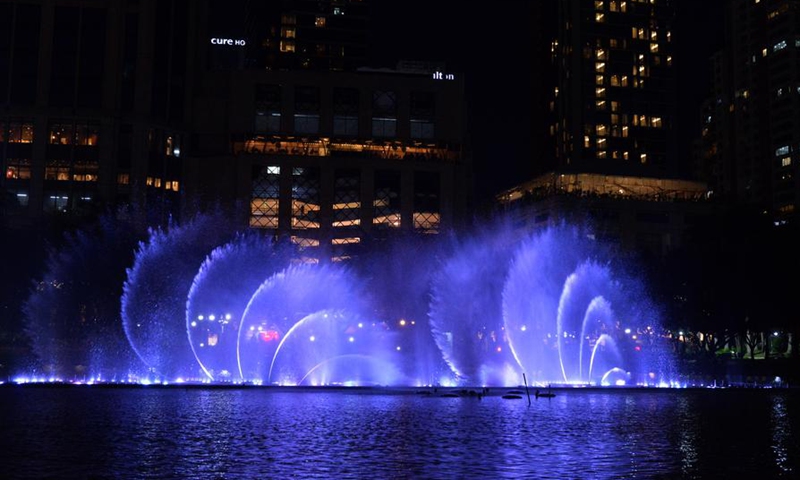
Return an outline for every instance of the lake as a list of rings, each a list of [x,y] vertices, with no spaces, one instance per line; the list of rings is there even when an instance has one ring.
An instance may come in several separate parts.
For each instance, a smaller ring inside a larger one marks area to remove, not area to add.
[[[501,397],[505,390],[494,390],[485,397],[440,397],[440,391],[423,395],[413,390],[141,387],[137,388],[24,386],[4,385],[0,387],[0,473],[3,478],[569,478],[705,478],[720,477],[797,478],[800,474],[800,392],[788,389],[667,389],[554,390],[556,397],[508,400]]]

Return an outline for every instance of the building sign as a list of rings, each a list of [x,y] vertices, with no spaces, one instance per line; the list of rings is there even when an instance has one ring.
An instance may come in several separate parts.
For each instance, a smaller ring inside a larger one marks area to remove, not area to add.
[[[454,74],[450,74],[450,73],[446,74],[439,71],[437,71],[432,74],[433,79],[436,80],[455,80],[455,78]]]
[[[247,42],[243,39],[218,38],[217,38],[211,38],[211,44],[214,45],[237,46],[245,46]]]

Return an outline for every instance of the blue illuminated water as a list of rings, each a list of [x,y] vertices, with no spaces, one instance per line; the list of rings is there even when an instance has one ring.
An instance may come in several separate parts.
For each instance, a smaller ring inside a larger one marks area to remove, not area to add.
[[[603,385],[669,385],[679,379],[674,366],[675,339],[661,327],[661,310],[652,300],[636,267],[584,228],[564,225],[521,236],[503,222],[480,231],[443,235],[420,244],[407,240],[390,249],[377,245],[375,251],[346,263],[329,262],[303,263],[303,252],[258,233],[219,227],[215,215],[202,215],[187,222],[150,230],[147,239],[139,244],[125,273],[121,296],[97,294],[109,280],[86,271],[81,280],[82,289],[64,289],[61,278],[70,278],[69,264],[45,276],[27,303],[26,322],[38,363],[22,376],[83,382],[209,382],[315,386],[366,385],[400,386],[453,385],[472,387],[518,385],[524,373],[533,385],[560,383]],[[120,315],[96,315],[100,305]],[[120,254],[97,248],[96,256]]]
[[[485,398],[450,398],[378,389],[325,390],[165,388],[27,387],[7,385],[0,388],[0,460],[4,478],[554,478],[797,478],[800,469],[800,394],[789,390],[558,390],[555,399],[503,400],[498,389]]]

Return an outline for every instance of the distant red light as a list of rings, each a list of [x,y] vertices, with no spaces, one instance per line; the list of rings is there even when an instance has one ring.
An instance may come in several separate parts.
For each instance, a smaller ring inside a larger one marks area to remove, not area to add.
[[[641,351],[641,346],[637,345],[634,348],[636,352]]]
[[[278,332],[274,330],[267,330],[259,332],[260,339],[265,342],[276,341],[278,341],[280,336]]]

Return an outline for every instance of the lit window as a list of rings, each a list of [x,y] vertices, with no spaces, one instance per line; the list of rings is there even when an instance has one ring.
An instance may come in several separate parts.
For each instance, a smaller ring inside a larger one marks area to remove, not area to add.
[[[604,8],[604,1],[602,0],[595,0],[595,9],[598,10],[603,10]],[[612,1],[611,4],[616,3]]]
[[[606,159],[607,157],[607,151],[603,150],[598,150],[597,153],[597,158],[600,159]]]
[[[596,59],[599,60],[607,60],[607,52],[606,50],[601,48],[596,51]]]
[[[763,48],[762,51],[762,57],[764,57],[768,54],[768,50],[767,48]]]
[[[622,129],[622,137],[628,137],[629,129],[629,127],[627,126],[623,126]],[[625,159],[627,159],[627,153],[626,151],[626,155]]]
[[[786,156],[788,157],[783,157],[781,160],[781,166],[784,167],[790,166],[792,163],[791,157]]]
[[[596,88],[596,97],[599,98],[603,98],[605,97],[606,89],[603,87],[598,87],[600,88]]]
[[[788,145],[777,148],[775,154],[776,156],[785,155],[789,153],[789,147]]]
[[[595,64],[595,68],[596,72],[600,73],[604,73],[605,71],[605,66],[606,66],[605,62],[598,62]]]
[[[640,161],[643,165],[644,164],[647,162],[647,155],[646,153],[642,153],[641,155],[640,153]]]
[[[317,16],[315,19],[315,26],[318,27],[325,27],[326,23],[326,18],[321,16]]]
[[[627,151],[623,152],[623,158],[624,160],[628,160],[629,158],[629,153],[630,152]]]
[[[612,75],[610,78],[610,85],[613,86],[619,86],[620,84],[618,75]]]
[[[595,21],[598,23],[604,23],[605,21],[605,13],[599,12],[595,14]]]
[[[776,52],[786,48],[787,44],[788,43],[784,40],[779,42],[773,46],[773,52]]]
[[[604,83],[604,76],[602,75],[596,75],[596,84],[599,85],[603,85]]]
[[[655,53],[659,51],[658,50],[659,47],[657,43],[651,43],[650,46],[650,51],[651,53]]]
[[[651,126],[655,128],[661,128],[662,126],[662,121],[661,117],[652,117],[651,120]]]
[[[283,38],[294,39],[296,36],[296,31],[294,27],[288,28],[285,27],[281,29],[281,37]]]
[[[613,112],[617,112],[619,108],[619,102],[617,101],[611,101],[611,111]]]
[[[586,135],[584,137],[584,148],[588,148],[592,145],[591,144],[590,136]]]
[[[605,138],[599,138],[597,141],[597,148],[600,149],[605,149],[607,144],[607,139]]]
[[[606,101],[604,100],[597,100],[596,103],[596,109],[599,110],[606,110]]]
[[[596,134],[599,136],[607,136],[607,126],[603,124],[598,124],[596,127]]]
[[[623,87],[627,87],[628,85],[628,77],[627,75],[623,75],[621,78],[620,85]]]
[[[269,175],[279,175],[280,173],[280,166],[267,166],[267,172],[265,172]]]
[[[287,40],[286,41],[282,40],[280,43],[279,47],[281,52],[287,53],[291,52],[295,52],[295,45],[293,41]]]

